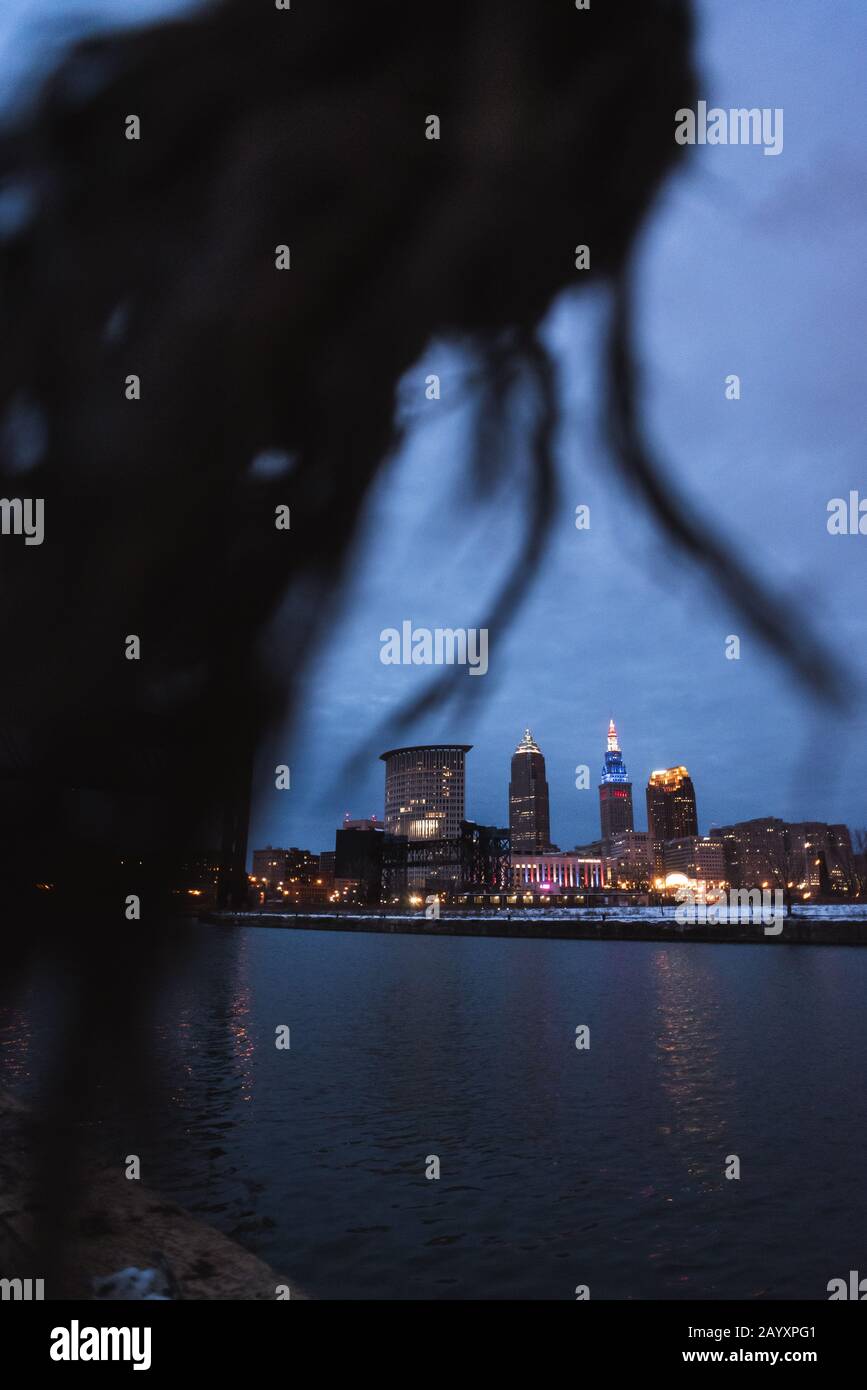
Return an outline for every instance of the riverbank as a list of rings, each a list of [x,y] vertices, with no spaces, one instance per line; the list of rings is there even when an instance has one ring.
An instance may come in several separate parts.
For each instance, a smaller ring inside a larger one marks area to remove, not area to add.
[[[279,1285],[290,1289],[290,1299],[307,1299],[306,1294],[236,1242],[136,1181],[126,1179],[122,1165],[111,1168],[87,1163],[86,1185],[75,1211],[67,1211],[63,1266],[52,1288],[50,1280],[44,1289],[44,1299],[89,1300],[94,1297],[93,1280],[106,1278],[128,1268],[151,1269],[157,1266],[170,1274],[173,1298],[188,1300],[276,1300]],[[41,1278],[34,1238],[38,1208],[32,1189],[33,1148],[29,1110],[7,1093],[0,1093],[0,1274],[7,1279]]]
[[[691,941],[718,944],[764,944],[768,943],[867,946],[867,919],[838,916],[809,916],[796,913],[783,919],[776,934],[769,934],[760,923],[678,923],[673,916],[656,915],[652,909],[640,916],[640,910],[589,914],[561,909],[558,914],[494,913],[485,916],[443,913],[439,919],[429,919],[418,913],[381,912],[225,912],[215,911],[199,915],[199,921],[213,925],[308,930],[526,939],[623,940],[646,941]]]

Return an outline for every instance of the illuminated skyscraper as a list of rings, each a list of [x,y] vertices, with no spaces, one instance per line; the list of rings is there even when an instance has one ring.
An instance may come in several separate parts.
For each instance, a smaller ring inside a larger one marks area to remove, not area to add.
[[[380,755],[386,766],[385,799],[385,829],[388,834],[404,836],[410,841],[457,838],[461,832],[461,824],[465,817],[465,755],[472,745],[437,744],[394,749]]]
[[[509,820],[512,852],[539,853],[547,851],[550,847],[549,797],[544,757],[532,737],[530,730],[526,729],[522,740],[511,758],[511,778],[509,786]]]
[[[665,841],[699,835],[694,787],[686,767],[680,766],[652,772],[646,789],[648,824],[654,873],[662,876],[665,872]]]
[[[632,788],[619,746],[615,724],[613,718],[609,722],[607,746],[599,791],[601,835],[603,842],[622,832],[634,830],[633,815]]]

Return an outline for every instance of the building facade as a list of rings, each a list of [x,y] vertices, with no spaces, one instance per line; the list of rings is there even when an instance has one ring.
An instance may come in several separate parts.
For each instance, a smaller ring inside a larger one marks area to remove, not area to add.
[[[845,825],[816,822],[789,823],[788,829],[787,880],[794,888],[804,884],[803,892],[821,896],[847,895],[857,890],[857,876],[849,830]]]
[[[652,862],[649,832],[630,830],[621,832],[606,840],[603,861],[606,880],[614,887],[629,889],[642,889],[648,886],[652,877]]]
[[[665,875],[665,842],[698,835],[698,822],[694,786],[685,766],[652,771],[646,791],[648,830],[650,836],[654,875],[660,877]]]
[[[458,838],[465,815],[465,756],[473,745],[437,744],[392,749],[380,755],[385,764],[385,831],[390,835],[405,837],[409,841]]]
[[[728,825],[713,832],[723,841],[727,875],[732,886],[736,888],[781,888],[786,886],[789,878],[786,869],[788,850],[787,823],[778,818],[765,817]]]
[[[353,821],[346,817],[342,826],[336,830],[333,877],[334,885],[342,900],[351,900],[369,904],[379,903],[381,894],[384,835],[383,827],[374,819]]]
[[[746,888],[783,888],[811,896],[847,895],[857,890],[858,878],[849,831],[845,825],[816,822],[786,822],[778,818],[765,817],[728,825],[713,833],[721,838],[725,849],[727,870],[732,886]]]
[[[525,729],[523,738],[515,750],[511,760],[511,776],[509,786],[509,826],[513,852],[541,853],[551,848],[550,829],[549,795],[544,757],[533,739],[529,729]]]
[[[324,900],[326,886],[320,866],[320,855],[294,847],[288,849],[269,847],[253,851],[252,868],[253,890],[258,893],[261,902],[276,897],[293,902],[311,902]]]
[[[586,858],[566,853],[537,854],[517,852],[513,850],[511,858],[512,872],[512,886],[516,888],[530,887],[543,893],[547,891],[559,893],[566,889],[600,889],[604,887],[603,864],[601,858]]]
[[[607,747],[599,790],[599,798],[601,837],[604,843],[622,832],[632,831],[634,827],[633,814],[632,788],[620,748],[615,724],[612,717],[608,729]]]
[[[682,874],[690,880],[705,884],[706,888],[723,889],[728,886],[728,881],[723,840],[719,837],[693,835],[667,841],[664,847],[664,861],[666,874]]]
[[[254,850],[252,854],[252,875],[257,884],[269,888],[276,888],[278,883],[282,884],[283,880],[286,875],[286,864],[289,851],[285,848],[276,848],[269,845],[265,849]]]

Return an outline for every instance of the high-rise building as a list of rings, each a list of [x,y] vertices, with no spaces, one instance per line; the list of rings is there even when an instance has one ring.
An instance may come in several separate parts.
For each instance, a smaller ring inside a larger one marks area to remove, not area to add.
[[[647,812],[654,874],[661,876],[665,874],[665,842],[699,834],[694,786],[686,768],[679,766],[652,772],[646,790]]]
[[[604,843],[621,832],[634,830],[632,794],[632,788],[619,745],[614,718],[609,721],[607,745],[599,791],[601,837]]]
[[[549,797],[544,756],[536,744],[529,729],[525,729],[523,738],[511,758],[511,777],[509,787],[509,817],[512,851],[524,853],[545,853],[550,847]]]
[[[461,832],[461,824],[465,817],[465,756],[473,745],[437,744],[393,749],[380,755],[386,766],[385,785],[385,831],[391,835],[405,836],[408,841],[457,838]]]

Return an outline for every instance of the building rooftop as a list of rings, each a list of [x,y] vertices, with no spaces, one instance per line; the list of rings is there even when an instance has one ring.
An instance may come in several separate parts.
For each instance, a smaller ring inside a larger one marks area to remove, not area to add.
[[[472,749],[473,745],[465,745],[457,743],[431,743],[420,745],[413,745],[391,749],[384,752],[380,755],[380,760],[385,760],[399,753],[434,751],[456,751],[467,752]]]

